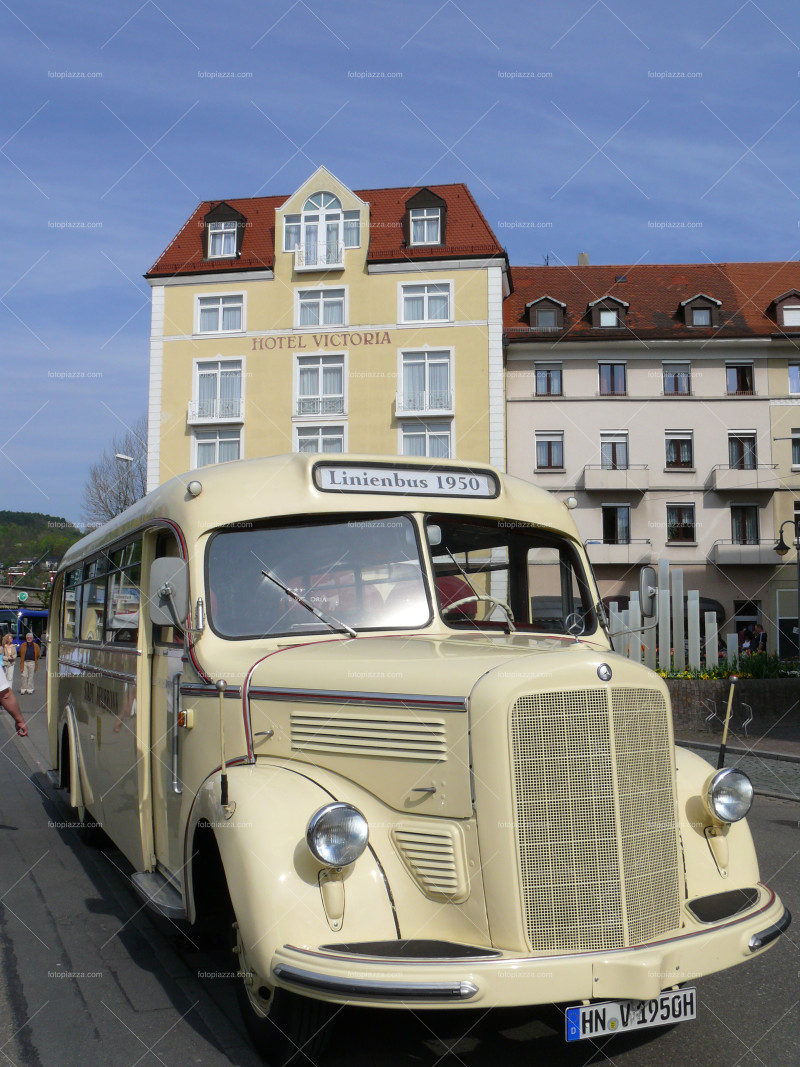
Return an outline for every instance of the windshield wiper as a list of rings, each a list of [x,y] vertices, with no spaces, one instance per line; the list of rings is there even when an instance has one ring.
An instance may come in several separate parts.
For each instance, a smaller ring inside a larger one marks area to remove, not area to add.
[[[295,601],[305,608],[331,629],[335,631],[344,631],[352,637],[357,637],[357,631],[331,614],[324,614],[316,608],[303,597],[284,584],[272,573],[266,569],[262,569],[261,573]]]

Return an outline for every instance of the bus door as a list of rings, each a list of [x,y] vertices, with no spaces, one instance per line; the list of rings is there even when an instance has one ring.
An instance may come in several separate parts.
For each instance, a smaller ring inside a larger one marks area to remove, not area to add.
[[[162,872],[180,885],[183,881],[182,860],[182,841],[179,830],[183,785],[181,778],[180,755],[181,731],[178,727],[177,718],[180,707],[180,689],[183,667],[183,634],[177,627],[155,625],[154,629],[151,702],[151,768],[155,854]]]

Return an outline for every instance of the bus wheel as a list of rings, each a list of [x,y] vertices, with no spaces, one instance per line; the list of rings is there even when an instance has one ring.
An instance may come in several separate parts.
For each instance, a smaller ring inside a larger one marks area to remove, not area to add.
[[[234,923],[238,964],[237,994],[245,1025],[252,1042],[271,1067],[282,1067],[289,1064],[307,1064],[323,1051],[329,1040],[333,1016],[337,1009],[334,1005],[300,996],[279,988],[263,985],[257,986],[255,976],[249,970],[238,924]]]

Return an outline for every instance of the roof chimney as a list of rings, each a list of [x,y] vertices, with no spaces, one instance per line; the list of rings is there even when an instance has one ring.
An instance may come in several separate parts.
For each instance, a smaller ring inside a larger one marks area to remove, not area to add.
[[[585,252],[578,252],[578,266],[589,266],[589,254]]]

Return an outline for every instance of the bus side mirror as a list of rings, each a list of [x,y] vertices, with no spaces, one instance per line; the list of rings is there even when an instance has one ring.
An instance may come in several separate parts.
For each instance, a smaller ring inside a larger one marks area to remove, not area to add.
[[[658,591],[657,586],[657,577],[654,567],[646,566],[640,571],[639,592],[639,599],[642,618],[650,619],[655,617]]]
[[[150,573],[149,598],[149,609],[150,619],[153,624],[167,626],[175,626],[185,630],[189,608],[188,589],[188,570],[186,561],[173,557],[161,557],[153,561]]]

